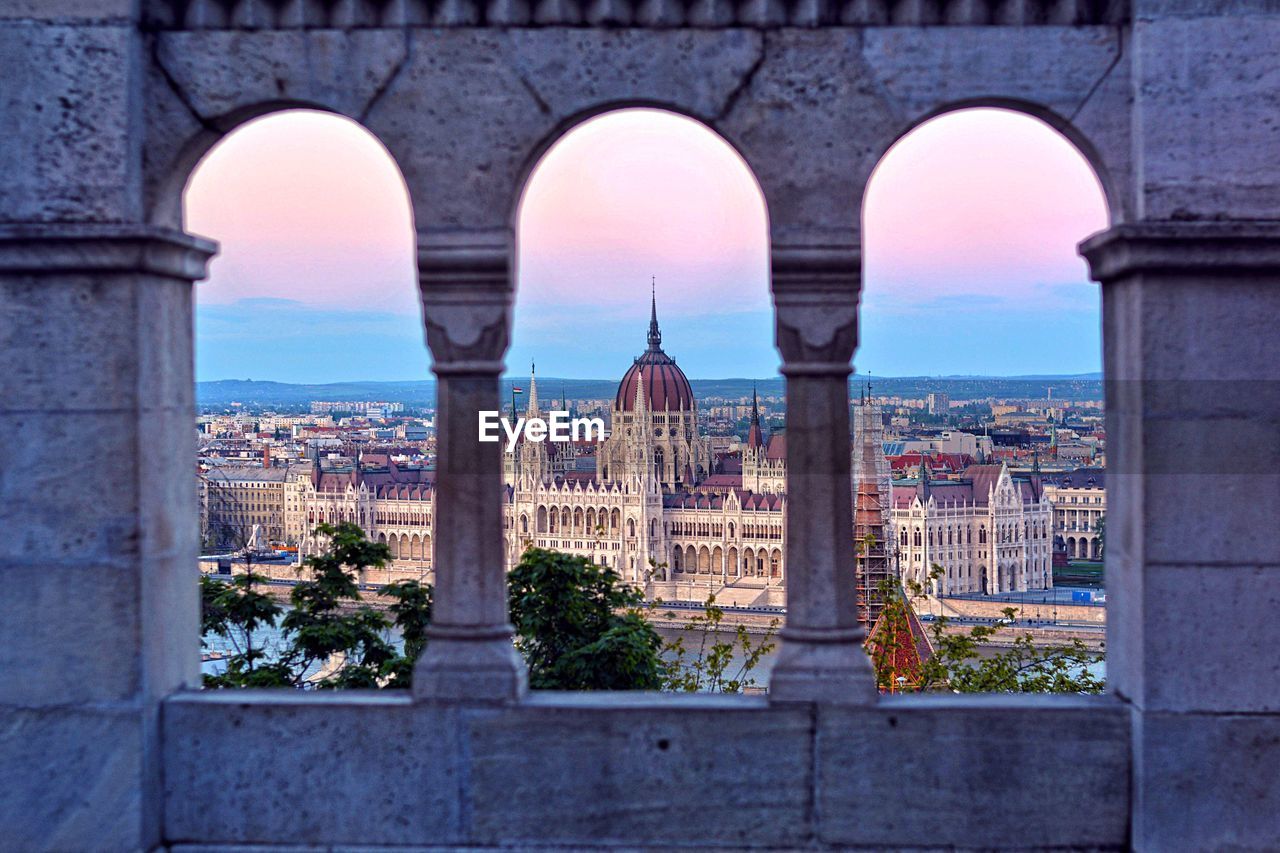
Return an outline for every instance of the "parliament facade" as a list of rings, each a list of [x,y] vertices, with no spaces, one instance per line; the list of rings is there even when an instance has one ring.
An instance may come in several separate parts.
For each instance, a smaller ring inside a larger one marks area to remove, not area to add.
[[[780,605],[786,602],[786,435],[765,435],[755,403],[740,459],[713,459],[708,438],[699,434],[697,404],[686,375],[664,349],[654,300],[645,350],[622,376],[611,410],[611,433],[599,444],[520,440],[504,458],[504,561],[510,569],[527,547],[541,547],[581,556],[613,568],[651,597],[671,601],[704,601],[713,592],[722,605]],[[893,484],[875,472],[884,468],[878,428],[873,442],[852,441],[852,448],[870,447],[867,465],[854,464],[854,491],[862,480],[876,480],[868,495],[879,517],[885,570],[930,586],[937,594],[1006,592],[1051,587],[1050,509],[1037,480],[1016,480],[1000,465],[972,465],[958,480],[931,482],[926,470],[915,484]],[[433,567],[434,505],[433,471],[398,465],[388,456],[368,454],[340,468],[318,467],[293,479],[286,491],[286,525],[304,555],[323,546],[312,533],[317,523],[347,521],[359,524],[374,541],[389,545],[393,562],[384,572],[370,571],[369,581],[429,576]],[[879,424],[879,409],[867,397],[859,400],[855,425]],[[536,378],[531,376],[525,418],[548,415],[538,397]],[[941,568],[941,578],[929,581],[932,566]]]

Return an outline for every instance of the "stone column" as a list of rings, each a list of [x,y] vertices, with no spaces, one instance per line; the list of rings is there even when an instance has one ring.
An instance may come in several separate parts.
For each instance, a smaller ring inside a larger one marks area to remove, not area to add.
[[[772,288],[776,312],[776,343],[782,355],[787,397],[787,519],[786,523],[787,615],[779,654],[769,685],[773,701],[828,701],[866,705],[876,699],[874,672],[862,646],[865,634],[856,617],[851,481],[849,374],[857,337],[857,308],[860,289],[860,256],[856,247],[774,247],[772,251]]]
[[[1161,222],[1121,225],[1088,240],[1080,247],[1102,287],[1107,409],[1107,505],[1108,679],[1111,690],[1134,710],[1134,846],[1138,849],[1266,848],[1275,845],[1275,814],[1280,805],[1275,768],[1280,761],[1280,618],[1280,536],[1280,334],[1280,222]]]
[[[193,279],[201,278],[214,245],[173,231],[125,225],[0,225],[0,232],[0,468],[0,707],[0,839],[13,849],[149,849],[160,843],[159,702],[172,691],[199,685],[199,603],[196,569],[198,505],[195,459],[191,299]]]
[[[503,527],[501,443],[479,443],[478,418],[481,410],[501,411],[499,381],[509,340],[513,288],[509,268],[509,241],[500,236],[466,234],[419,236],[419,276],[425,329],[437,379],[437,416],[435,601],[427,648],[415,669],[414,694],[418,699],[491,702],[517,700],[526,690],[526,669],[513,645],[513,631],[508,619]]]

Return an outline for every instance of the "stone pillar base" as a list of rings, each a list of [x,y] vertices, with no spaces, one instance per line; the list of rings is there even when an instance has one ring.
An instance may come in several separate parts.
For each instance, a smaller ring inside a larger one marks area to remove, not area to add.
[[[512,644],[510,629],[502,633],[490,632],[479,634],[460,631],[442,626],[429,629],[427,647],[415,666],[413,684],[413,695],[416,700],[457,702],[504,703],[519,701],[527,691],[527,672],[524,662]]]
[[[858,706],[875,704],[878,695],[875,676],[870,660],[861,647],[863,633],[860,628],[846,636],[816,641],[810,638],[797,637],[785,628],[781,631],[782,643],[769,683],[770,701],[777,703],[815,702]]]

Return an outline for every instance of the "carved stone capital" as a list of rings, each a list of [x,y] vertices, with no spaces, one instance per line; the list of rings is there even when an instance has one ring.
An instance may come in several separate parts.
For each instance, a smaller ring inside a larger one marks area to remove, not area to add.
[[[1088,238],[1079,245],[1079,250],[1089,263],[1091,278],[1104,283],[1143,273],[1183,274],[1225,276],[1280,276],[1280,221],[1188,222],[1160,222],[1141,222],[1118,225]]]
[[[861,282],[861,262],[859,250],[852,246],[775,246],[771,254],[771,277],[776,319],[776,342],[784,360],[782,371],[785,375],[847,375],[850,371],[850,361],[857,343],[857,311]]]
[[[510,264],[510,241],[495,241],[492,235],[467,234],[420,237],[418,254],[419,282],[427,341],[434,358],[434,370],[439,375],[498,375],[503,369],[502,360],[509,343],[513,289]]]
[[[212,241],[172,229],[144,225],[112,224],[13,223],[0,225],[0,273],[26,274],[105,273],[139,273],[191,282],[204,278],[207,273],[207,261],[217,252],[217,244]]]

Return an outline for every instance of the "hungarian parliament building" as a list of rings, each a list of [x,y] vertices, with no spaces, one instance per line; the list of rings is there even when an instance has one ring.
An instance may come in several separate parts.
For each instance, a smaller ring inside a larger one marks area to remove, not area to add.
[[[504,457],[505,555],[510,568],[530,545],[578,555],[614,569],[653,599],[702,602],[715,593],[718,603],[736,606],[785,606],[786,566],[786,432],[766,436],[755,404],[740,452],[714,458],[709,439],[699,433],[697,403],[686,375],[664,351],[654,303],[645,348],[622,377],[612,404],[609,434],[598,444],[521,440]],[[850,548],[857,556],[861,602],[880,576],[901,576],[943,595],[1044,589],[1051,586],[1052,509],[1036,476],[1015,479],[1003,465],[972,465],[956,479],[931,480],[926,466],[915,484],[891,483],[884,457],[880,411],[865,396],[854,405],[852,449],[855,520]],[[323,463],[285,482],[285,532],[306,556],[324,546],[311,533],[319,522],[351,521],[361,526],[373,541],[387,544],[393,557],[384,579],[431,577],[434,494],[431,470],[399,466],[386,455],[365,454],[336,468]],[[544,416],[533,377],[528,390],[525,418]],[[935,564],[942,573],[930,579]]]

